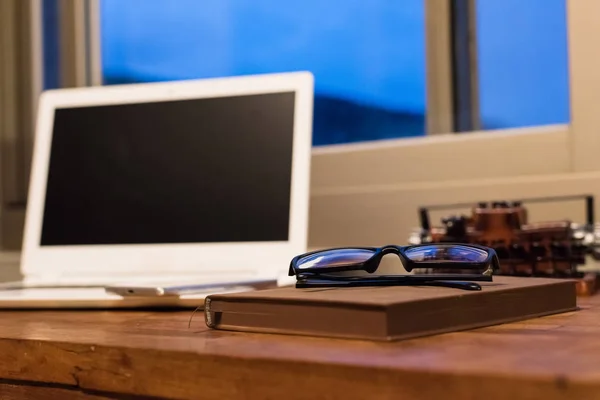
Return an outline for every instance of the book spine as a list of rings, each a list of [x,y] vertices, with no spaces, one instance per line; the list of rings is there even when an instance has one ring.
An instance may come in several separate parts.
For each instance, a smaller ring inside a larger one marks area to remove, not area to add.
[[[206,325],[210,328],[214,328],[215,325],[214,320],[211,309],[211,304],[212,300],[210,296],[208,296],[205,300],[204,312]]]

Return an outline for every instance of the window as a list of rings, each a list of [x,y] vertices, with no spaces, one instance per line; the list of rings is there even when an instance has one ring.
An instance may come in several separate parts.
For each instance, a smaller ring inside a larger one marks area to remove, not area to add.
[[[314,145],[321,145],[424,135],[425,130],[425,71],[424,0],[321,1],[311,0],[283,2],[275,0],[173,0],[101,0],[101,25],[104,84],[186,79],[303,70],[309,70],[315,74]]]
[[[600,59],[595,52],[599,29],[600,2],[573,0],[443,0],[303,1],[279,2],[264,0],[177,0],[85,0],[74,2],[43,0],[59,4],[61,86],[98,85],[101,68],[107,83],[182,79],[304,69],[313,70],[317,79],[317,97],[330,100],[318,104],[315,113],[315,145],[333,144],[312,149],[310,245],[315,247],[352,243],[403,242],[406,233],[417,223],[416,208],[420,205],[546,195],[593,193],[600,208],[600,137],[596,128],[600,123],[596,105],[600,103]],[[13,88],[18,81],[23,91],[3,90],[8,101],[0,102],[2,120],[31,124],[29,109],[16,113],[14,107],[34,93],[40,79],[32,61],[24,63],[25,68],[12,68],[17,60],[38,54],[37,32],[43,31],[28,6],[38,7],[42,2],[0,1],[1,40],[6,42],[4,60],[12,60],[0,78],[3,88]],[[452,39],[447,30],[449,10],[457,4],[475,6],[478,77],[476,94],[481,112],[472,112],[487,128],[501,131],[449,134],[458,105],[451,90],[440,88],[453,82],[449,77]],[[25,155],[30,149],[29,128],[0,132],[6,142],[24,146],[9,154]],[[26,187],[26,173],[18,173],[23,157],[16,157],[9,181],[3,176],[2,187]],[[430,136],[396,140],[376,140],[423,135],[426,115]],[[102,41],[103,69],[98,50]]]
[[[59,36],[58,7],[57,0],[43,0],[42,7],[43,48],[43,85],[44,89],[52,89],[60,87],[59,65]]]
[[[479,100],[482,129],[495,129],[554,124],[564,124],[570,122],[569,107],[569,97],[566,4],[565,0],[477,0],[476,5],[478,66],[479,80]]]

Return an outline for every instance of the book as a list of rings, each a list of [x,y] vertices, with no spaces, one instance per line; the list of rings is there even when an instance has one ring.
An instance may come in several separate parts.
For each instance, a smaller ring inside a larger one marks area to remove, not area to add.
[[[337,338],[390,341],[477,328],[576,310],[576,281],[568,279],[496,276],[493,282],[481,282],[482,291],[466,291],[458,289],[441,287],[413,286],[326,288],[305,288],[285,287],[248,292],[208,295],[204,309],[206,326],[213,329],[250,332],[304,335]]]

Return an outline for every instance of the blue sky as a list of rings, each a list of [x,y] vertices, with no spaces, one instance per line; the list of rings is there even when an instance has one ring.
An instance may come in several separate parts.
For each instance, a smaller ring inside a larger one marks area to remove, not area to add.
[[[292,0],[284,2],[273,0],[102,0],[102,26],[103,66],[106,75],[139,77],[150,80],[183,79],[310,69],[315,75],[317,92],[387,109],[420,114],[425,113],[425,53],[424,0]],[[481,114],[484,122],[491,127],[508,127],[569,122],[565,0],[478,0],[478,16]]]

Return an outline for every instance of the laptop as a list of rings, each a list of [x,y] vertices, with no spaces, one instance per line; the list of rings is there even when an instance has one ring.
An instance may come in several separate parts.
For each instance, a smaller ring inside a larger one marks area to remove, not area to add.
[[[207,295],[217,292],[246,290],[249,282],[277,281],[286,275],[291,258],[307,249],[311,144],[312,140],[313,76],[308,71],[170,82],[48,90],[40,98],[20,266],[23,281],[5,283],[0,291],[0,308],[57,307],[131,307],[165,305],[196,305]],[[206,284],[215,286],[205,292],[178,296],[124,296],[106,292],[104,286]]]

